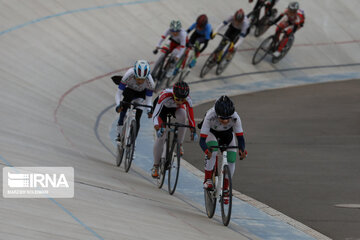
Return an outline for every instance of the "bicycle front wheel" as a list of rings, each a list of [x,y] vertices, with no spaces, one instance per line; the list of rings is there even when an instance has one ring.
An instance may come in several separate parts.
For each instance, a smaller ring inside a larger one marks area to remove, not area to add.
[[[201,78],[203,78],[217,63],[215,58],[216,56],[217,55],[213,52],[208,58],[205,63],[201,70],[200,75]]]
[[[288,52],[292,46],[294,41],[294,35],[290,35],[287,43],[281,52],[280,56],[278,57],[273,57],[272,59],[272,63],[274,63],[274,64],[278,62],[283,58],[285,57],[285,56]]]
[[[124,157],[125,149],[125,141],[124,143],[125,130],[126,126],[125,125],[122,129],[121,138],[120,144],[118,141],[117,144],[117,152],[116,161],[116,165],[118,168],[121,164]]]
[[[125,168],[125,172],[128,172],[131,166],[132,161],[134,156],[135,146],[136,134],[137,124],[135,120],[133,120],[130,125],[130,131],[128,139],[126,140],[127,142],[126,149]]]
[[[228,226],[229,222],[230,222],[232,206],[232,183],[230,170],[228,166],[226,165],[225,164],[223,171],[223,182],[221,198],[220,200],[221,206],[222,220],[224,225],[227,226]],[[228,189],[225,189],[225,179],[228,179]]]
[[[235,54],[235,51],[231,52],[227,51],[226,55],[224,55],[217,67],[216,72],[217,75],[220,75],[227,67],[233,58]]]
[[[255,53],[252,60],[252,64],[255,65],[262,61],[265,57],[271,50],[274,36],[270,36],[264,40],[255,52]]]
[[[216,199],[217,201],[216,194],[216,188],[217,182],[216,171],[213,171],[212,179],[213,181],[214,187],[215,188],[211,190],[205,189],[204,190],[205,207],[207,215],[211,219],[214,215],[216,207]]]
[[[163,151],[160,161],[158,174],[159,174],[158,178],[157,179],[157,184],[158,188],[162,188],[163,185],[165,180],[166,172],[167,168],[166,164],[167,160],[166,158],[169,146],[169,142],[170,132],[168,132],[167,135],[167,139],[164,144]]]
[[[170,157],[169,165],[168,178],[168,186],[169,194],[171,195],[175,192],[178,180],[180,168],[180,158],[181,160],[180,151],[180,145],[177,141],[176,145],[176,152],[172,151],[169,153],[168,157]],[[173,149],[171,150],[175,150],[173,146]]]

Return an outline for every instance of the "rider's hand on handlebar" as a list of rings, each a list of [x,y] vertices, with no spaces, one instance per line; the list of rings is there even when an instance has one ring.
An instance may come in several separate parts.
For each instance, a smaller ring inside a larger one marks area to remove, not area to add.
[[[212,153],[208,148],[207,151],[205,153],[207,157],[207,159],[211,159],[212,155]]]
[[[148,116],[148,118],[152,118],[153,114],[150,110],[147,114]]]
[[[196,132],[192,132],[191,135],[191,140],[196,142],[198,140],[198,136]]]
[[[162,137],[165,130],[164,128],[161,128],[157,130],[157,137],[160,138]]]
[[[118,106],[117,105],[115,109],[117,113],[120,113],[123,109],[123,107],[121,105],[120,103]]]
[[[155,54],[155,56],[158,52],[158,48],[157,48],[153,50],[153,54]]]
[[[246,158],[247,156],[247,151],[245,150],[244,152],[239,149],[240,160],[242,160]]]
[[[211,39],[214,39],[217,34],[215,31],[213,34],[212,32]]]

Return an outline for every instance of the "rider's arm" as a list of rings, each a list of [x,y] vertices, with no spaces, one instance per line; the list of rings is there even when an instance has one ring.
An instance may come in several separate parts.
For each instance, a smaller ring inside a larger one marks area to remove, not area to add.
[[[195,123],[193,110],[191,98],[188,96],[186,99],[185,106],[186,104],[187,118],[188,116],[189,125],[195,128]]]
[[[158,98],[158,100],[155,107],[153,115],[153,125],[155,126],[159,126],[160,123],[159,122],[160,114],[163,107],[163,105],[166,100],[167,99],[173,96],[173,93],[171,92],[165,92],[165,91],[161,93],[161,94]]]
[[[214,32],[214,34],[217,34],[221,29],[232,21],[233,16],[230,16],[229,18],[225,20],[220,24],[218,25]]]
[[[239,149],[240,149],[243,153],[245,149],[245,140],[243,134],[244,133],[236,133],[236,135],[238,142]]]
[[[294,24],[293,33],[295,33],[299,28],[303,27],[305,20],[305,16],[303,11],[302,10],[297,13],[297,17],[299,20]]]
[[[179,34],[180,34],[180,45],[179,45],[175,48],[179,49],[178,54],[177,53],[176,58],[178,58],[178,59],[182,56],[185,51],[186,42],[187,36],[187,34],[185,30],[181,30]]]
[[[163,42],[170,33],[170,32],[169,28],[164,34],[165,35],[162,35],[160,40],[157,45],[158,48],[160,48]]]
[[[285,14],[284,12],[280,14],[276,19],[272,21],[272,24],[276,24],[277,22],[281,20],[281,18],[283,18]]]
[[[188,33],[190,33],[196,26],[196,22],[192,24],[186,31]]]
[[[123,76],[121,81],[118,86],[118,90],[115,97],[116,106],[119,106],[121,101],[122,101],[123,97],[123,91],[125,90],[127,83],[132,76],[134,75],[133,68],[129,68],[131,69],[128,69],[124,76]]]
[[[240,45],[241,45],[248,32],[249,24],[250,26],[249,21],[249,20],[246,16],[242,24],[240,36],[238,40],[237,41],[234,46],[236,50]]]
[[[207,154],[209,150],[206,143],[206,139],[208,135],[210,132],[210,123],[209,119],[212,111],[207,111],[207,112],[204,118],[200,132],[200,140],[199,142],[200,146],[205,153]]]
[[[234,116],[236,120],[235,124],[233,128],[238,141],[238,145],[240,150],[243,152],[244,152],[245,148],[245,142],[243,134],[243,130],[240,117],[239,116],[235,111]]]

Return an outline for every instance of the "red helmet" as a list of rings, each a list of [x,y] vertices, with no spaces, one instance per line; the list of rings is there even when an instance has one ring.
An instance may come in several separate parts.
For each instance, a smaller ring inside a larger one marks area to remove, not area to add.
[[[245,15],[243,9],[240,9],[236,11],[234,15],[234,20],[238,22],[242,22],[244,18]]]
[[[196,21],[196,26],[200,29],[206,28],[205,27],[208,21],[208,18],[206,14],[201,14],[203,15],[199,15]]]

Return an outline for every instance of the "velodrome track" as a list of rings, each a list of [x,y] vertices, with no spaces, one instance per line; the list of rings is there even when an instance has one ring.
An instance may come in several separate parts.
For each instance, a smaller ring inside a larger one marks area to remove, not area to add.
[[[113,145],[109,136],[109,130],[116,117],[111,108],[116,90],[109,77],[122,72],[138,58],[155,60],[152,50],[171,19],[180,18],[185,26],[189,26],[199,13],[206,12],[214,26],[240,6],[247,10],[252,7],[245,1],[138,1],[37,1],[33,0],[23,1],[1,1],[0,16],[0,44],[1,48],[0,69],[1,75],[0,84],[0,157],[2,166],[73,166],[75,170],[75,199],[0,199],[0,239],[185,239],[220,239],[288,239],[286,233],[272,231],[271,227],[256,235],[249,226],[233,224],[228,228],[223,227],[220,222],[208,219],[203,212],[201,203],[193,202],[179,192],[173,197],[155,187],[145,171],[135,165],[129,175],[114,166]],[[254,50],[262,40],[249,36],[244,42],[239,53],[221,78],[211,74],[204,80],[198,79],[199,70],[206,57],[200,58],[190,78],[192,95],[196,103],[215,98],[223,93],[234,94],[308,83],[355,78],[359,78],[360,56],[359,52],[360,32],[359,2],[355,0],[338,1],[334,0],[304,1],[300,5],[306,11],[307,21],[305,27],[296,36],[295,46],[284,60],[275,66],[265,61],[254,67],[250,62]],[[320,234],[312,233],[299,233],[291,229],[292,239],[327,239]],[[219,41],[215,38],[205,52],[209,53]],[[279,8],[284,8],[288,1],[280,1]]]

